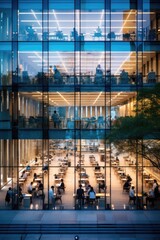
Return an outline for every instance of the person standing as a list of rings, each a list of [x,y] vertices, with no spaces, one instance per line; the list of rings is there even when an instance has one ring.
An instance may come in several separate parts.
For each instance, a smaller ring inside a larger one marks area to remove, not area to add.
[[[77,188],[77,194],[78,204],[81,208],[82,205],[84,205],[84,189],[83,191],[82,186],[80,183],[78,190]]]
[[[132,186],[129,191],[129,201],[133,200],[135,206],[136,197],[135,194],[135,188],[136,187]]]
[[[49,189],[49,202],[52,206],[53,207],[55,208],[55,201],[54,190],[54,186],[50,186],[52,187]]]
[[[55,110],[52,116],[52,119],[54,124],[54,128],[59,128],[60,126],[61,121],[59,115],[56,110]]]

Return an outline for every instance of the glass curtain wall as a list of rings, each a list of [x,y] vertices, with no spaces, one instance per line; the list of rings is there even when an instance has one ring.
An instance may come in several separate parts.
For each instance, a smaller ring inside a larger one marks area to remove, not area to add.
[[[150,162],[142,158],[138,153],[141,144],[137,143],[136,149],[131,152],[120,153],[114,144],[107,144],[107,137],[118,118],[136,115],[133,110],[137,107],[136,96],[140,89],[151,87],[159,81],[160,70],[160,50],[159,37],[160,21],[159,6],[151,1],[121,1],[121,5],[118,0],[108,1],[100,0],[64,1],[43,0],[27,1],[23,0],[5,1],[1,0],[0,7],[0,125],[0,184],[1,190],[0,209],[80,209],[84,210],[113,209],[133,209],[146,208],[153,209],[150,205],[146,206],[146,200],[143,196],[143,192],[148,192],[152,187],[154,178],[158,180],[159,170],[151,166]],[[128,189],[124,189],[124,184],[130,176],[131,186],[135,186],[137,199],[136,204],[129,200]],[[84,191],[85,199],[79,199],[76,193],[80,185]],[[95,197],[90,199],[88,193],[92,186],[95,192]],[[10,202],[5,201],[6,192],[10,188]]]

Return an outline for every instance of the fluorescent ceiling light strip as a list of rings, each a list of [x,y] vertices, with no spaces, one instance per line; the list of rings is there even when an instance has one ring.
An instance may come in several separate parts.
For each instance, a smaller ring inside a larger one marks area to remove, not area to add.
[[[59,52],[57,52],[57,54],[66,72],[68,73],[68,69],[66,67],[65,63],[64,63],[62,58]]]
[[[58,30],[60,30],[60,27],[59,22],[56,15],[55,10],[53,10],[53,14],[55,18],[57,26],[58,26]],[[50,27],[49,28],[50,30]]]
[[[120,34],[122,32],[125,27],[124,27],[126,23],[132,12],[132,10],[131,10],[123,24],[119,32]],[[130,28],[130,27],[129,26],[129,28]]]
[[[64,101],[69,105],[70,105],[70,104],[62,94],[57,91],[57,92]]]
[[[129,59],[127,58],[131,58],[130,57],[132,53],[132,51],[126,58],[125,60],[124,58],[124,60],[120,66],[114,74],[116,75],[122,67],[124,63]]]
[[[36,21],[41,28],[42,28],[42,26],[35,13],[31,8],[31,11],[36,20]]]
[[[103,92],[100,92],[96,99],[93,103],[93,106],[95,104],[100,97]]]
[[[102,25],[104,17],[104,11],[103,9],[101,15],[100,20],[100,22],[99,25],[101,29]],[[92,21],[94,20],[89,20],[89,22]],[[80,21],[83,22],[83,19]],[[96,20],[95,19],[95,21],[96,21]],[[86,22],[87,22],[87,21],[86,20]]]

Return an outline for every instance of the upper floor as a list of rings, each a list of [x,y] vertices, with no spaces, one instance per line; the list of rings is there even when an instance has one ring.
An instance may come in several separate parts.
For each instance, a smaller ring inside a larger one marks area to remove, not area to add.
[[[34,1],[28,0],[1,0],[0,7],[0,41],[47,41],[74,41],[76,42],[91,41],[158,41],[160,37],[160,5],[155,1],[143,0],[145,1],[135,0],[123,0],[120,2],[116,0],[84,0],[80,1],[68,0],[67,1],[61,0],[38,0]]]

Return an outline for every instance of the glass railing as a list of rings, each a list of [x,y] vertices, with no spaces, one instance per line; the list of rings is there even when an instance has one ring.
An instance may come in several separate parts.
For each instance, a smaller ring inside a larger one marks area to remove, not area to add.
[[[28,73],[27,72],[26,76],[14,76],[13,74],[13,77],[2,76],[1,81],[1,86],[5,86],[18,85],[23,87],[24,86],[41,86],[45,87],[49,86],[54,87],[63,86],[61,85],[67,86],[72,85],[70,86],[79,85],[83,86],[90,85],[96,85],[94,86],[103,85],[118,85],[116,86],[125,85],[138,85],[154,83],[160,82],[160,76],[158,75],[143,76],[139,75],[135,77],[131,75],[126,74],[126,76],[125,77],[118,75],[105,76],[87,75],[76,76],[74,75],[63,76],[63,75],[58,78],[54,77],[49,77],[44,73],[40,73],[35,76],[28,75]]]

